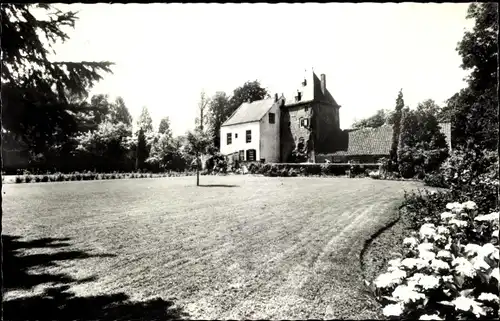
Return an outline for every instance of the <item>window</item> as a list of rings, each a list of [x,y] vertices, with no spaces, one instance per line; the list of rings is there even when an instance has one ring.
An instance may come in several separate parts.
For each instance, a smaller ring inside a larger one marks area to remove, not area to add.
[[[255,161],[256,157],[256,153],[255,149],[250,149],[246,151],[247,161]]]
[[[238,134],[236,132],[235,135],[235,139],[238,138]]]
[[[308,113],[309,108],[307,105],[304,109],[306,113],[307,111]]]
[[[251,134],[251,130],[247,130],[246,133],[246,143],[250,143],[252,138]]]
[[[232,133],[227,133],[227,145],[230,145],[232,142]]]
[[[309,119],[307,118],[301,118],[300,121],[300,127],[305,127],[306,129],[309,125]]]
[[[269,113],[269,123],[271,124],[275,124],[275,114],[273,113]]]
[[[245,154],[244,150],[240,150],[239,153],[239,161],[243,161],[245,160],[244,158]]]

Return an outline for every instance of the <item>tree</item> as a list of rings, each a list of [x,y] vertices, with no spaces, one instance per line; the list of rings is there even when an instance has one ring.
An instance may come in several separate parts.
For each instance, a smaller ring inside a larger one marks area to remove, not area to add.
[[[152,145],[150,153],[150,157],[145,161],[152,165],[154,165],[161,169],[176,170],[180,170],[184,169],[186,164],[181,152],[181,148],[180,141],[174,138],[170,135],[163,133],[156,142]]]
[[[94,83],[101,79],[103,73],[111,72],[111,62],[75,62],[49,61],[48,53],[54,42],[68,40],[68,35],[63,31],[63,27],[74,27],[77,17],[75,12],[64,12],[54,9],[50,4],[1,4],[1,17],[2,39],[1,44],[2,54],[2,127],[28,144],[33,153],[42,153],[51,145],[64,143],[77,129],[76,112],[81,109],[81,105],[68,99],[68,92],[77,97],[85,96]],[[38,19],[32,13],[33,9],[45,11],[49,19]],[[42,33],[47,41],[48,47],[41,41]]]
[[[145,108],[145,105],[142,109],[141,113],[137,122],[138,128],[143,130],[144,134],[148,133],[153,131],[153,128],[152,119],[146,106]]]
[[[494,150],[498,149],[498,94],[497,90],[498,68],[498,3],[472,3],[469,8],[467,18],[476,20],[472,30],[465,32],[463,39],[458,43],[457,50],[462,57],[462,69],[472,71],[467,79],[468,87],[463,89],[448,100],[448,108],[451,112],[452,126],[452,135],[454,143],[457,147]]]
[[[472,3],[469,7],[466,19],[475,19],[475,25],[471,31],[466,31],[463,38],[459,43],[457,49],[458,53],[462,56],[462,63],[461,67],[465,70],[471,70],[471,75],[467,78],[470,89],[476,92],[481,92],[497,86],[498,50],[498,3]]]
[[[172,137],[172,132],[171,128],[170,121],[169,117],[164,117],[160,122],[158,132],[161,134],[165,134],[169,136],[170,137]]]
[[[203,132],[204,128],[208,123],[209,118],[208,111],[208,107],[210,103],[210,99],[206,96],[206,94],[203,90],[200,94],[200,100],[198,104],[198,112],[200,116],[195,118],[195,126],[201,128],[199,129]]]
[[[109,121],[115,124],[120,123],[120,122],[125,124],[128,126],[132,126],[132,117],[122,97],[117,97],[115,100],[114,104],[111,104],[110,107],[109,114],[109,118],[108,116]]]
[[[149,152],[146,140],[145,131],[143,128],[140,128],[138,132],[138,137],[136,153],[136,170],[143,169],[146,160],[149,156]]]
[[[396,105],[394,113],[392,114],[393,132],[392,143],[390,153],[390,170],[393,170],[397,168],[398,160],[398,148],[400,133],[402,115],[402,111],[404,107],[404,103],[403,94],[401,89],[398,94],[396,101]]]
[[[242,103],[250,101],[251,102],[267,98],[271,98],[267,90],[268,89],[263,88],[258,80],[253,81],[248,81],[242,86],[235,89],[229,103],[229,107],[227,111],[227,117],[229,117]]]
[[[77,152],[77,158],[81,163],[77,165],[83,169],[89,169],[82,166],[89,166],[89,164],[100,171],[109,171],[126,168],[127,139],[132,135],[130,126],[122,122],[117,123],[113,123],[109,121],[103,121],[95,131],[83,133],[75,137],[77,144],[76,150]]]
[[[416,110],[403,109],[403,116],[401,120],[401,127],[397,153],[398,159],[398,168],[400,173],[403,177],[408,178],[418,175],[422,178],[427,173],[432,173],[438,170],[440,166],[448,156],[448,148],[444,134],[440,131],[439,124],[436,115],[437,111],[432,101],[428,100],[419,104]]]
[[[381,109],[377,111],[375,115],[369,117],[355,122],[352,126],[353,129],[366,128],[376,128],[388,123],[389,123],[391,114],[390,111],[387,111],[383,109]]]
[[[193,131],[188,132],[186,139],[188,143],[187,147],[187,151],[190,155],[194,155],[196,160],[197,168],[197,186],[199,186],[199,170],[201,165],[200,156],[202,154],[208,153],[212,146],[213,141],[213,137],[207,132],[203,132],[199,127]]]
[[[419,165],[423,163],[422,155],[417,152],[419,151],[415,148],[418,142],[418,139],[415,135],[418,129],[418,122],[415,113],[408,108],[406,108],[401,110],[402,117],[401,117],[397,151],[398,168],[401,175],[406,178],[409,178],[415,176],[415,165]]]
[[[208,116],[208,122],[212,136],[214,137],[214,145],[218,150],[220,147],[220,129],[223,123],[227,120],[230,115],[228,112],[230,104],[229,99],[225,92],[217,92],[212,98],[209,105]]]

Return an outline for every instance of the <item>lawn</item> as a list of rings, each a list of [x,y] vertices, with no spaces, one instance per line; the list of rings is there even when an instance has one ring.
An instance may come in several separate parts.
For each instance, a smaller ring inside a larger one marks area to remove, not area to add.
[[[249,176],[202,176],[201,183],[208,186],[195,187],[195,177],[68,182],[3,185],[3,228],[5,296],[3,316],[7,319],[77,319],[124,320],[136,318],[160,318],[168,307],[168,317],[198,319],[365,319],[377,317],[376,309],[363,292],[360,261],[360,254],[367,239],[394,218],[404,190],[418,187],[418,183],[361,179],[335,178],[273,178]]]

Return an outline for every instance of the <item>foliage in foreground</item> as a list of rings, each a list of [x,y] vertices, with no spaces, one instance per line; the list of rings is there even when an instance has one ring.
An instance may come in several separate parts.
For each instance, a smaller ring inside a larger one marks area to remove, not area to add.
[[[428,217],[428,223],[423,224],[418,233],[404,240],[405,250],[402,256],[389,261],[388,272],[380,275],[373,283],[372,289],[384,306],[383,314],[388,317],[395,318],[429,320],[458,319],[498,319],[499,301],[499,280],[498,211],[486,214],[478,212],[476,203],[470,201],[462,203],[455,202],[446,204],[446,209],[437,217]]]

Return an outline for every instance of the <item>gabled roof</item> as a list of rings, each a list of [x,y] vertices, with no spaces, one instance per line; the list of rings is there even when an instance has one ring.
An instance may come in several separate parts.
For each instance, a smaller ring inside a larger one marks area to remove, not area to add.
[[[392,138],[393,130],[391,125],[384,125],[376,128],[365,128],[356,130],[348,131],[347,136],[348,136],[347,149],[348,150],[338,151],[332,154],[342,156],[361,155],[389,155],[392,143]]]
[[[367,128],[352,130],[346,130],[347,134],[347,149],[338,151],[328,155],[343,156],[388,155],[389,155],[392,143],[393,128],[392,125],[385,125],[375,128]],[[451,148],[451,123],[439,123],[441,129],[440,130],[445,136],[449,148]]]
[[[338,105],[327,88],[325,94],[321,91],[321,82],[320,78],[316,75],[314,71],[307,71],[305,77],[306,85],[299,88],[295,89],[295,91],[286,96],[285,106],[291,106],[318,101],[329,103],[334,105]],[[297,92],[301,92],[301,100],[296,102],[295,98]]]
[[[244,103],[232,114],[230,118],[223,123],[222,126],[226,126],[249,122],[260,121],[275,103],[274,99],[263,99],[265,100],[260,100],[249,103]]]

